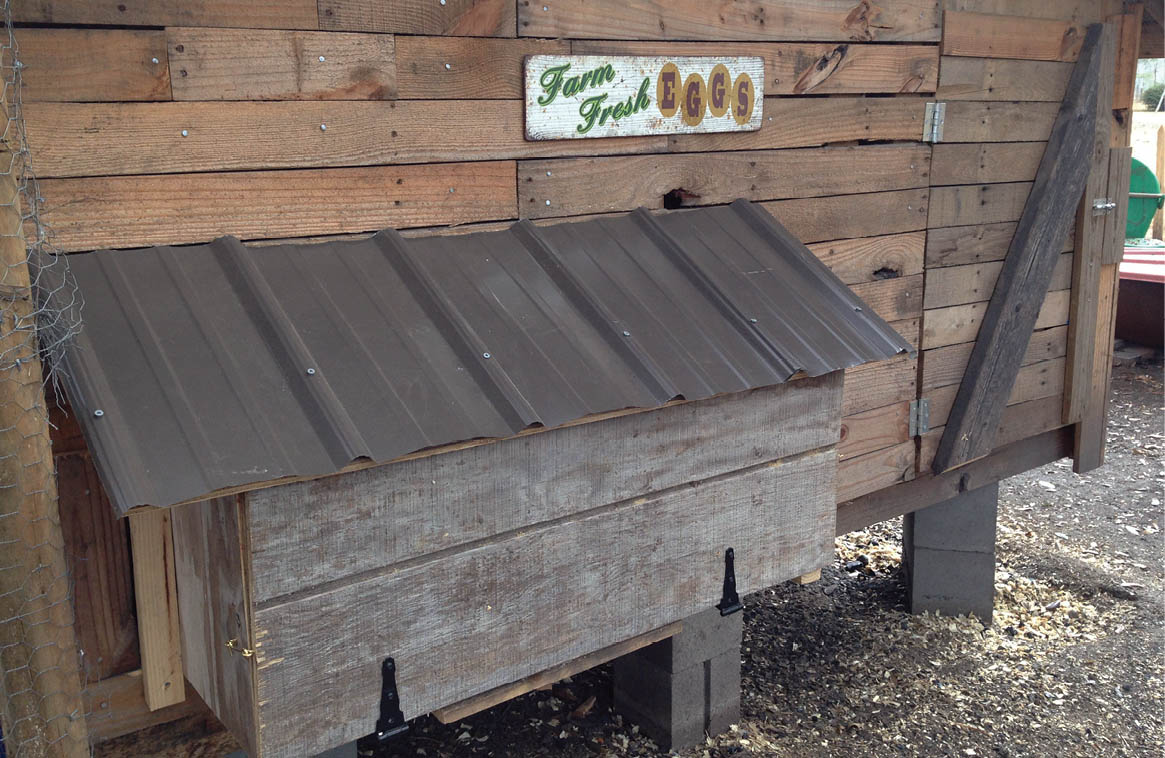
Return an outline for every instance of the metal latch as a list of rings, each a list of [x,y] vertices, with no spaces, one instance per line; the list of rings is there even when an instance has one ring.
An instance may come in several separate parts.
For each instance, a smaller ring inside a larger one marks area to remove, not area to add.
[[[1105,215],[1113,212],[1117,208],[1117,203],[1109,198],[1097,198],[1093,200],[1092,207],[1094,216]]]
[[[722,616],[730,615],[743,609],[737,590],[734,566],[734,551],[731,547],[725,551],[725,570],[721,600],[716,606]]]
[[[913,438],[929,432],[929,400],[924,398],[911,401],[909,408],[909,436]]]
[[[376,731],[357,741],[357,754],[375,754],[377,750],[394,738],[408,732],[408,725],[400,708],[400,702],[395,679],[395,661],[390,656],[382,662],[382,686],[379,717],[376,723]]]
[[[923,134],[923,141],[935,143],[942,141],[945,121],[946,102],[928,102],[925,107]]]

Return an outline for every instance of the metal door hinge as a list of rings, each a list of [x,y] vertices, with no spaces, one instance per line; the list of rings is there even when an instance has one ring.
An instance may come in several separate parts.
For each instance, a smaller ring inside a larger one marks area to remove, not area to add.
[[[909,436],[912,438],[929,432],[929,400],[924,398],[911,401],[909,408]]]
[[[743,607],[737,591],[734,567],[734,551],[731,547],[725,551],[725,569],[721,601],[716,606],[722,617],[741,611]]]
[[[358,754],[370,754],[375,755],[380,748],[394,738],[408,731],[408,724],[401,711],[395,676],[395,660],[390,657],[385,659],[382,664],[382,688],[380,704],[380,713],[376,723],[376,731],[356,741]]]
[[[928,102],[925,107],[923,141],[935,143],[942,141],[945,121],[946,102]]]
[[[1109,198],[1106,197],[1093,199],[1092,208],[1094,216],[1105,215],[1113,212],[1117,208],[1117,203]]]

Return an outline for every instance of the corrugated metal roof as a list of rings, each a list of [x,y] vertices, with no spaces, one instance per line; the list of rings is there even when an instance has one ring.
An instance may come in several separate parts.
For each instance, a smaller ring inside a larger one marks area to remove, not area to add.
[[[911,348],[766,212],[741,200],[729,206],[653,215],[642,209],[628,215],[540,228],[522,220],[506,231],[406,239],[390,229],[365,240],[249,248],[229,236],[205,245],[72,255],[70,266],[85,300],[84,329],[67,354],[68,391],[112,500],[122,512],[139,505],[169,505],[220,490],[287,477],[329,475],[358,460],[387,461],[424,448],[472,439],[510,436],[533,425],[554,426],[596,413],[631,407],[655,407],[679,397],[691,400],[784,382],[798,371],[816,375],[897,354]]]

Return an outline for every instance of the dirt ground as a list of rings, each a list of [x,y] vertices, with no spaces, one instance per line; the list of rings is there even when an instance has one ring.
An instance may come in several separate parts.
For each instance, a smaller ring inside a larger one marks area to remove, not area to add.
[[[747,597],[745,614],[743,718],[730,732],[679,754],[687,758],[766,756],[1161,756],[1165,747],[1165,554],[1161,529],[1165,482],[1165,427],[1161,362],[1114,369],[1107,464],[1089,475],[1076,477],[1065,460],[1008,480],[1001,485],[995,619],[990,628],[970,619],[907,615],[899,563],[900,519],[838,539],[836,559],[817,584],[779,586]],[[451,726],[421,718],[394,751],[400,756],[656,756],[665,754],[611,709],[609,667],[602,667],[544,692],[533,693]],[[221,756],[238,748],[227,735],[189,720],[104,744],[97,756]]]

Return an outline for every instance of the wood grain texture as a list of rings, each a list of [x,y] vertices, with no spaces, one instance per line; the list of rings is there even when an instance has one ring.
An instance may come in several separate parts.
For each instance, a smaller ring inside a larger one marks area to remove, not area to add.
[[[962,378],[973,347],[973,343],[963,343],[925,351],[920,356],[921,374],[921,391],[924,395],[929,390],[958,383]],[[1032,334],[1025,351],[1022,365],[1064,357],[1066,353],[1067,339],[1067,326],[1059,326],[1036,331]]]
[[[403,164],[559,156],[659,152],[666,150],[666,136],[531,142],[523,139],[520,101],[487,101],[154,103],[148,104],[29,104],[25,110],[28,139],[37,157],[38,175],[45,177],[123,175]]]
[[[893,322],[917,318],[922,315],[923,303],[923,276],[921,274],[905,277],[892,277],[876,281],[851,285],[850,289],[856,294],[885,321]]]
[[[830,404],[818,400],[840,392],[840,374],[553,430],[314,481],[255,491],[247,496],[257,604],[261,606],[287,594],[532,525],[569,516],[597,505],[615,502],[835,443],[837,421]],[[772,436],[773,427],[787,431]]]
[[[934,187],[930,194],[930,210],[927,224],[932,227],[962,226],[988,224],[1016,220],[1020,217],[1032,186],[1032,182],[1003,183]]]
[[[1119,264],[1100,265],[1096,306],[1098,314],[1095,340],[1093,346],[1091,387],[1096,396],[1086,404],[1085,413],[1079,422],[1075,424],[1075,437],[1072,451],[1074,472],[1080,474],[1096,469],[1104,463],[1105,457],[1108,402],[1117,296],[1119,291]]]
[[[851,285],[901,277],[909,277],[923,272],[924,249],[926,237],[925,233],[910,232],[900,234],[809,244],[809,249],[844,283]]]
[[[958,11],[1021,16],[1028,18],[1072,21],[1078,24],[1086,24],[1103,20],[1112,14],[1118,12],[1122,4],[1119,0],[1039,0],[944,0],[944,6],[947,12]]]
[[[932,154],[932,186],[987,183],[1016,182],[1029,182],[1033,180],[1046,145],[1043,141],[1011,143],[940,143],[935,145]]]
[[[927,272],[925,297],[922,306],[931,309],[989,300],[1003,265],[1002,260],[984,263],[939,268]],[[1061,253],[1056,263],[1048,287],[1049,291],[1071,289],[1073,253]]]
[[[187,679],[212,711],[252,756],[264,755],[255,737],[258,731],[255,692],[254,657],[247,657],[228,648],[227,643],[232,640],[236,651],[255,649],[257,644],[252,632],[252,616],[246,550],[245,522],[240,512],[243,506],[234,496],[172,508],[178,598],[183,628],[183,647]]]
[[[872,409],[843,417],[838,448],[839,461],[899,444],[909,439],[909,401],[902,401],[890,405]],[[846,481],[840,480],[844,486]]]
[[[915,443],[912,439],[893,446],[843,460],[838,463],[836,502],[841,503],[893,485],[911,480],[915,475],[916,459]]]
[[[942,48],[943,55],[1058,61],[1075,61],[1085,34],[1083,24],[1057,19],[1042,19],[1023,16],[974,13],[948,10],[944,12]]]
[[[64,251],[201,242],[230,233],[243,239],[285,237],[297,234],[334,234],[383,228],[448,224],[515,217],[514,196],[515,166],[511,161],[413,166],[333,169],[44,180],[39,184],[46,203],[43,218],[55,229],[57,245]]]
[[[826,98],[801,98],[769,97],[764,102],[764,117],[758,131],[719,133],[696,135],[673,135],[668,138],[670,152],[765,149],[815,146],[860,140],[897,141],[920,141],[925,110],[925,100],[911,97],[889,98],[874,98],[838,96]]]
[[[23,102],[67,101],[88,102],[111,101],[146,101],[169,100],[171,95],[164,31],[123,30],[22,28],[15,31],[24,86],[22,96]],[[5,51],[5,65],[10,65],[10,54]],[[100,60],[102,65],[94,65],[94,60]]]
[[[142,678],[146,702],[151,711],[182,702],[185,698],[182,649],[170,513],[165,510],[141,510],[129,515],[132,554]]]
[[[930,189],[923,188],[914,190],[881,192],[765,202],[760,204],[786,227],[795,237],[807,243],[869,235],[884,235],[926,229]]]
[[[315,0],[258,0],[242,3],[231,0],[22,0],[13,4],[13,20],[19,22],[80,25],[144,26],[204,26],[287,29],[315,29],[320,24]]]
[[[902,354],[892,359],[846,369],[846,384],[843,396],[842,416],[846,417],[916,397],[917,377],[917,357]]]
[[[925,186],[929,170],[929,148],[916,145],[883,146],[836,147],[723,153],[651,155],[620,158],[587,158],[521,162],[519,166],[519,210],[522,216],[533,218],[629,210],[637,207],[664,208],[664,195],[679,188],[686,206],[725,203],[741,197],[752,200],[765,200],[832,195],[842,192],[904,189]]]
[[[987,303],[973,303],[925,311],[921,348],[927,350],[953,344],[976,341],[987,307]],[[1048,293],[1043,300],[1035,323],[1028,333],[1035,329],[1042,329],[1064,324],[1068,322],[1069,289]]]
[[[722,6],[694,0],[560,0],[544,3],[533,0],[521,0],[518,4],[518,29],[521,36],[545,37],[642,39],[789,40],[861,41],[937,41],[940,36],[938,3],[931,0],[889,0],[877,6],[848,0],[821,0],[809,3],[798,0],[767,0]]]
[[[396,42],[396,65],[399,97],[403,99],[470,99],[523,99],[524,93],[523,60],[526,55],[570,54],[570,42],[563,40],[547,40],[413,36],[399,36]]]
[[[1065,361],[1062,357],[1030,364],[1022,367],[1017,372],[1015,380],[1006,399],[1006,405],[1012,405],[1042,398],[1063,396]],[[932,426],[945,426],[948,422],[949,415],[956,399],[958,385],[949,385],[929,391],[925,396],[930,400],[930,416]]]
[[[264,758],[307,755],[372,731],[378,707],[381,660],[390,655],[396,659],[398,688],[405,717],[413,717],[678,620],[714,604],[721,595],[725,548],[735,548],[737,585],[743,594],[819,568],[832,552],[836,450],[831,447],[697,483],[685,485],[510,536],[257,612],[260,719]],[[627,593],[625,587],[653,587],[652,593]]]
[[[1058,102],[1063,99],[1073,64],[1053,61],[1033,61],[943,56],[936,98],[951,100],[1033,101]]]
[[[622,42],[599,39],[595,40],[576,40],[571,43],[573,54],[637,55],[660,56],[758,56],[764,60],[765,76],[765,96],[815,94],[934,93],[938,80],[939,63],[937,47],[930,45],[825,44],[803,43],[643,42]]]
[[[999,428],[996,433],[997,450],[1021,441],[1029,440],[1047,431],[1061,427],[1058,411],[1062,401],[1060,395],[1052,395],[1040,399],[1009,405],[1005,408]],[[926,470],[930,468],[945,426],[937,426],[921,437],[919,447],[919,470]],[[952,470],[957,473],[967,467]]]
[[[980,101],[948,101],[942,142],[994,142],[1047,141],[1058,110],[1058,104],[1053,102],[1029,102],[1025,103]]]
[[[319,0],[319,28],[328,30],[384,32],[407,34],[494,37],[515,37],[515,0],[448,0],[444,4],[411,0]]]
[[[1016,227],[1014,222],[999,223],[932,229],[927,233],[925,263],[927,269],[939,267],[1002,260],[1005,256]],[[1071,252],[1074,248],[1074,225],[1070,225],[1060,252]]]
[[[165,31],[174,100],[372,100],[391,99],[396,96],[394,40],[391,35],[356,34],[270,30],[172,27]]]
[[[145,701],[140,668],[90,684],[84,691],[87,723],[90,739],[96,744],[135,732],[188,717],[197,716],[207,719],[214,719],[213,715],[199,696],[192,688],[187,688],[186,699],[181,703],[151,712]]]

